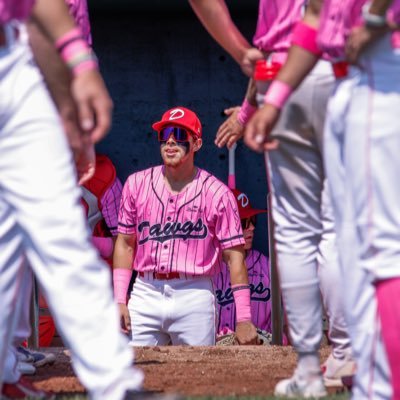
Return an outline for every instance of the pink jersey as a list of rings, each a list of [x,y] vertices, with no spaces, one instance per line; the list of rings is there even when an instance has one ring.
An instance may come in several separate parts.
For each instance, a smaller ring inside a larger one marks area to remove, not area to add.
[[[92,45],[91,29],[90,25],[88,9],[87,0],[65,0],[69,8],[71,16],[74,18],[75,22],[82,30],[83,36],[89,45]]]
[[[187,275],[213,275],[220,271],[222,264],[222,250],[244,244],[242,229],[236,201],[233,194],[228,187],[209,173],[199,168],[194,180],[180,194],[170,194],[164,182],[164,166],[157,166],[131,175],[124,185],[119,213],[118,232],[122,234],[135,234],[137,246],[134,261],[134,269],[138,271],[153,271],[161,273],[177,272]]]
[[[122,194],[122,185],[120,179],[116,178],[111,187],[107,189],[101,199],[102,210],[101,211],[105,221],[112,235],[115,236],[117,235],[118,223],[118,214],[120,202]]]
[[[27,19],[31,12],[35,0],[0,0],[0,24],[6,23],[13,19],[15,19],[23,21]]]
[[[256,250],[252,249],[248,253],[246,260],[251,291],[251,306],[252,322],[256,327],[266,331],[271,332],[271,316],[270,281],[269,263],[267,257]],[[220,333],[228,329],[234,332],[236,324],[236,318],[234,298],[230,286],[230,273],[225,263],[221,272],[214,277],[214,283],[216,290],[216,294],[218,314],[218,328],[217,332]]]
[[[320,26],[317,40],[319,47],[333,59],[339,60],[343,60],[345,57],[344,49],[347,38],[352,28],[358,25],[362,22],[362,6],[369,0],[325,0],[323,6],[321,13]],[[388,12],[388,18],[393,21],[399,23],[400,21],[400,0],[394,0]]]
[[[256,31],[253,40],[254,46],[266,52],[282,52],[286,54],[291,45],[292,31],[295,24],[301,17],[304,9],[305,0],[260,0],[259,7],[259,12]]]

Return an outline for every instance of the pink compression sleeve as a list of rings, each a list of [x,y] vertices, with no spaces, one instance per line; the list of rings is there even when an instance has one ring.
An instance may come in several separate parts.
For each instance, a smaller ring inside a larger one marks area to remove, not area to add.
[[[296,45],[319,57],[323,54],[317,45],[317,32],[316,28],[310,26],[301,21],[296,24],[296,25],[293,31],[292,45]]]
[[[239,112],[237,116],[238,121],[241,125],[245,126],[250,119],[254,114],[256,112],[257,108],[258,107],[254,106],[248,102],[247,98],[246,97],[242,104]]]
[[[113,268],[113,279],[114,295],[115,299],[118,304],[126,304],[127,293],[130,281],[132,274],[132,270],[124,268]]]
[[[285,104],[287,100],[294,90],[286,83],[278,80],[274,80],[269,87],[267,92],[264,98],[264,104],[270,104],[274,106],[280,110]]]
[[[239,322],[251,321],[250,291],[249,286],[250,285],[238,284],[232,286],[232,290],[234,298],[236,309],[236,321]]]
[[[108,237],[101,237],[93,236],[92,238],[92,242],[93,244],[97,249],[102,257],[107,258],[111,257],[113,250],[113,242],[112,238]]]

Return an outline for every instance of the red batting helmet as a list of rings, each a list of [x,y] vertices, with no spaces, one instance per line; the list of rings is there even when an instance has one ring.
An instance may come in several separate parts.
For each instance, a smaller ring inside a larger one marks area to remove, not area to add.
[[[156,122],[152,126],[157,132],[161,131],[164,127],[169,126],[177,126],[182,127],[187,129],[191,132],[198,137],[202,137],[202,126],[200,121],[196,114],[192,111],[184,107],[174,107],[163,114],[161,121]]]

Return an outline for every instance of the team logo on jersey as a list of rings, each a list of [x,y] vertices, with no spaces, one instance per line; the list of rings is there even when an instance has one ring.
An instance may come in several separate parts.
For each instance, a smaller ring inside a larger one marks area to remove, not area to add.
[[[185,113],[182,109],[178,108],[176,108],[170,112],[170,115],[169,120],[173,120],[182,118],[185,114]]]
[[[191,221],[179,222],[167,222],[165,225],[159,224],[150,225],[150,221],[144,221],[138,226],[138,230],[143,236],[139,241],[139,245],[143,244],[150,240],[162,243],[169,240],[180,239],[186,240],[191,239],[200,240],[205,238],[208,233],[208,229],[200,217],[195,223]]]
[[[269,301],[271,296],[270,292],[270,288],[264,286],[263,282],[259,282],[257,285],[251,284],[250,285],[251,302],[252,301],[266,302]],[[216,296],[218,304],[223,307],[224,306],[234,303],[234,299],[233,294],[231,288],[229,288],[224,291],[220,289],[216,289]]]

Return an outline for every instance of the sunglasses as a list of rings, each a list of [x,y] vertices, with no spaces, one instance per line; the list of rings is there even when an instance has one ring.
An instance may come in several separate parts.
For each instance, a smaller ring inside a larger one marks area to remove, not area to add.
[[[242,229],[244,230],[249,228],[250,226],[250,222],[255,228],[256,224],[256,216],[253,216],[249,218],[241,219],[241,221]]]
[[[174,127],[170,126],[165,128],[158,132],[158,138],[159,142],[167,142],[171,135],[172,133],[176,142],[187,142],[189,141],[189,137],[190,135],[195,136],[192,133],[183,128],[179,127]]]

